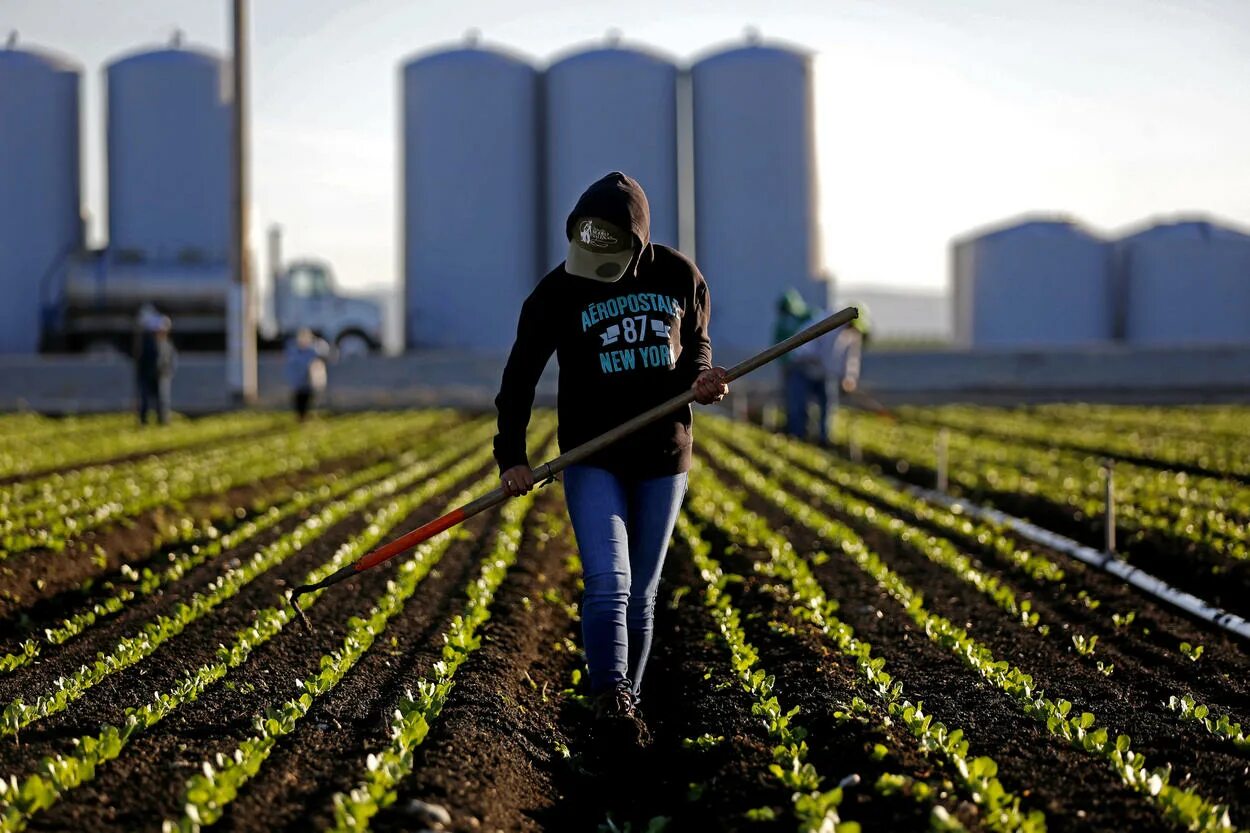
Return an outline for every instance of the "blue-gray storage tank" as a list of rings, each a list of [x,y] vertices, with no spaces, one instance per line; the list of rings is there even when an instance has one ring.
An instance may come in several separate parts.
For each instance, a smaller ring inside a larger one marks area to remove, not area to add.
[[[787,287],[795,287],[811,299],[819,288],[815,207],[814,134],[810,56],[787,48],[753,45],[717,53],[694,64],[692,71],[695,208],[695,255],[708,282],[713,303],[712,332],[714,344],[730,348],[730,355],[770,344],[777,298]]]
[[[1184,221],[1157,225],[1120,240],[1117,246],[1117,278],[1124,300],[1124,337],[1127,342],[1138,345],[1219,344],[1250,343],[1250,235],[1206,221]]]
[[[1067,219],[1027,219],[955,241],[952,273],[957,343],[972,347],[1072,346],[1104,343],[1112,340],[1114,311],[1111,272],[1111,245]]]
[[[227,68],[222,59],[205,51],[175,47],[127,55],[107,66],[107,107],[109,242],[114,255],[127,261],[166,262],[225,262],[230,252],[231,112]]]
[[[402,67],[403,206],[406,342],[409,347],[445,347],[497,353],[507,350],[514,337],[521,304],[541,274],[541,193],[537,71],[524,60],[489,49],[472,47],[438,52],[412,60]]]
[[[649,52],[614,47],[579,52],[550,65],[544,75],[546,154],[546,266],[553,267],[565,259],[568,242],[565,233],[567,215],[584,189],[609,171],[620,170],[637,179],[647,193],[651,211],[651,233],[653,241],[675,247],[678,243],[677,126],[677,69],[671,61]]]
[[[79,114],[80,71],[74,64],[43,52],[17,48],[13,37],[6,48],[0,48],[0,300],[0,353],[34,353],[40,346],[41,296],[53,286],[67,255],[83,247],[80,197]]]

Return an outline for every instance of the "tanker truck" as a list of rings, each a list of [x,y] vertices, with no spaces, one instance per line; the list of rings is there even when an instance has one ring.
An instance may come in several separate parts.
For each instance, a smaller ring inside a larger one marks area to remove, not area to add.
[[[132,252],[117,252],[106,249],[76,254],[68,258],[43,292],[42,348],[44,352],[130,352],[139,308],[148,303],[174,321],[173,338],[180,350],[225,350],[228,298],[233,278],[227,262],[209,262],[190,256],[166,262],[149,262]],[[280,262],[278,229],[270,230],[270,262],[271,286],[266,307],[256,318],[259,323],[258,342],[262,348],[279,346],[299,329],[306,326],[337,347],[344,358],[378,350],[382,343],[382,312],[377,302],[345,293],[337,287],[330,264],[308,257],[285,264]]]

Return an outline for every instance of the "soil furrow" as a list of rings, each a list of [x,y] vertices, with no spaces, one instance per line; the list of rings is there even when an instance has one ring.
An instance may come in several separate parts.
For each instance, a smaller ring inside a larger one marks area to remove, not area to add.
[[[1198,701],[1233,713],[1234,720],[1250,714],[1250,675],[1245,648],[1235,637],[1192,619],[1137,591],[1130,585],[1062,553],[1015,538],[1018,546],[1046,556],[1063,568],[1068,578],[1062,583],[1038,581],[1025,572],[1000,562],[991,546],[963,536],[952,535],[938,525],[893,508],[868,495],[858,496],[889,514],[955,543],[961,551],[979,560],[979,569],[1012,587],[1020,600],[1030,600],[1042,623],[1063,623],[1063,629],[1100,637],[1096,658],[1115,665],[1117,682],[1122,668],[1132,672],[1124,677],[1147,686],[1148,697],[1165,702],[1170,695],[1193,692]],[[1181,641],[1204,646],[1202,661],[1195,663],[1177,651]],[[1134,623],[1117,629],[1111,618],[1112,613],[1134,613]],[[816,477],[823,476],[818,464],[798,464]],[[871,527],[846,516],[845,521],[862,532]],[[1078,594],[1082,589],[1100,609],[1093,609]],[[1052,637],[1066,640],[1068,635],[1052,633]]]
[[[83,664],[94,660],[99,651],[111,651],[118,640],[138,632],[145,622],[167,611],[170,606],[186,600],[218,576],[241,563],[269,544],[285,536],[332,501],[318,501],[267,529],[233,549],[196,566],[180,579],[146,596],[135,599],[117,614],[96,623],[76,639],[60,646],[45,646],[40,658],[31,665],[18,671],[6,678],[0,678],[0,702],[9,702],[19,696],[27,698],[47,689],[56,678],[76,672]],[[160,567],[159,563],[153,559],[151,566]],[[385,478],[381,475],[373,483]]]
[[[366,453],[328,459],[317,466],[260,480],[231,489],[222,494],[197,497],[177,506],[163,506],[84,534],[70,542],[62,552],[39,549],[18,553],[0,563],[0,624],[10,620],[17,630],[27,631],[43,620],[53,619],[66,608],[82,602],[90,593],[82,591],[86,582],[99,583],[117,577],[122,564],[137,568],[160,563],[169,550],[184,547],[186,543],[162,544],[167,528],[188,518],[218,526],[224,533],[253,514],[257,505],[277,492],[286,494],[326,474],[364,468],[389,454],[391,450],[374,450]]]
[[[423,744],[415,752],[413,773],[402,783],[394,809],[382,812],[372,823],[375,830],[412,830],[415,821],[401,810],[411,798],[446,806],[453,814],[453,829],[535,831],[535,816],[554,813],[571,824],[576,815],[562,812],[558,742],[571,743],[555,724],[560,694],[581,657],[567,651],[553,649],[571,630],[566,610],[542,597],[548,589],[571,594],[574,581],[562,564],[570,549],[567,539],[536,534],[547,527],[543,516],[564,510],[556,490],[541,494],[525,524],[520,546],[521,556],[497,590],[490,618],[482,627],[480,644],[457,673],[454,688]],[[564,829],[593,829],[586,817]],[[436,656],[430,656],[421,668],[414,668],[414,681]]]
[[[768,581],[753,573],[752,563],[769,559],[769,553],[730,545],[729,539],[719,529],[706,529],[703,536],[715,545],[714,554],[725,568],[739,571],[746,581],[730,588],[743,615],[744,631],[775,678],[775,691],[785,705],[802,709],[795,720],[809,731],[810,762],[834,785],[849,775],[859,775],[859,785],[846,788],[841,816],[861,823],[866,829],[929,830],[928,808],[901,796],[887,797],[873,791],[877,778],[886,773],[901,773],[932,784],[940,792],[944,778],[957,785],[959,776],[937,756],[926,756],[906,728],[889,720],[873,694],[865,689],[852,660],[838,653],[815,625],[793,618],[787,605],[771,590]],[[979,829],[979,810],[967,800],[948,800],[947,809],[971,830]],[[851,705],[857,696],[870,707],[868,714],[861,713]],[[884,758],[873,754],[874,745],[881,744],[891,751]],[[1025,809],[1035,805],[1025,800]]]
[[[1152,766],[1174,765],[1173,784],[1197,787],[1204,795],[1218,803],[1230,803],[1234,819],[1249,817],[1250,801],[1244,790],[1250,774],[1250,758],[1191,722],[1180,721],[1163,707],[1169,692],[1153,679],[1151,670],[1124,663],[1116,666],[1111,679],[1096,668],[1095,659],[1105,659],[1096,648],[1093,657],[1081,657],[1071,643],[1072,626],[1064,619],[1051,619],[1049,637],[1015,623],[982,594],[894,537],[830,510],[828,514],[855,528],[868,545],[913,587],[924,588],[927,608],[965,627],[973,637],[987,645],[998,659],[1005,659],[1032,675],[1038,688],[1052,698],[1071,699],[1075,711],[1092,711],[1112,735],[1130,734],[1135,751],[1145,753]]]
[[[217,753],[231,753],[240,742],[253,734],[252,719],[268,705],[276,705],[297,694],[294,683],[316,672],[320,657],[341,647],[348,617],[363,614],[383,592],[401,558],[330,592],[307,611],[313,633],[292,624],[268,642],[224,682],[171,716],[158,732],[143,734],[93,782],[84,786],[76,802],[64,802],[40,817],[40,830],[124,831],[159,830],[162,820],[180,815],[186,780]],[[344,759],[360,748],[361,736],[378,725],[382,732],[389,718],[375,702],[389,693],[388,677],[398,674],[407,658],[388,641],[408,637],[423,646],[435,640],[449,603],[472,570],[477,547],[459,541],[451,546],[434,572],[425,579],[402,616],[392,622],[385,635],[340,684],[305,716],[295,733],[283,739],[216,829],[275,829],[275,821],[305,809],[305,788],[316,782],[309,777],[309,764],[342,768]],[[426,521],[455,491],[449,491],[439,500],[408,517],[399,528]],[[417,609],[428,597],[429,609]],[[350,708],[335,710],[335,702]]]
[[[905,697],[924,702],[936,719],[966,728],[971,755],[985,754],[995,759],[1000,766],[999,777],[1007,789],[1027,799],[1046,814],[1050,831],[1170,831],[1158,810],[1122,783],[1106,763],[1050,737],[1044,728],[1022,713],[1008,696],[991,687],[952,653],[931,642],[876,583],[845,557],[838,557],[832,547],[752,492],[746,502],[748,508],[768,519],[773,528],[786,535],[800,553],[826,551],[835,556],[813,570],[830,598],[840,602],[839,617],[886,659],[886,668],[904,684]],[[737,483],[732,474],[717,470],[723,481]]]
[[[401,615],[391,622],[384,635],[332,692],[319,699],[292,734],[280,740],[263,768],[224,815],[218,827],[223,830],[304,831],[328,824],[331,796],[353,785],[369,751],[387,744],[393,708],[410,685],[441,655],[442,637],[452,619],[464,609],[464,585],[476,574],[481,556],[495,539],[490,530],[497,514],[472,521],[468,538],[453,544],[434,573],[426,578]],[[310,648],[309,655],[314,661],[318,654]]]
[[[300,551],[243,587],[238,594],[207,615],[188,626],[181,635],[162,646],[151,656],[123,672],[108,676],[65,711],[51,716],[23,730],[21,737],[28,748],[21,757],[25,765],[17,764],[0,746],[0,771],[27,771],[35,750],[43,754],[48,746],[60,752],[70,738],[95,730],[101,724],[117,724],[123,719],[124,709],[147,702],[155,693],[167,690],[181,679],[186,672],[212,660],[219,645],[251,621],[255,611],[280,603],[282,592],[303,579],[310,569],[330,559],[339,546],[359,533],[369,523],[362,511],[334,525]],[[427,505],[417,515],[426,521],[434,517],[434,507]],[[376,507],[390,499],[382,495],[370,505]],[[405,492],[420,487],[419,483],[408,487]]]

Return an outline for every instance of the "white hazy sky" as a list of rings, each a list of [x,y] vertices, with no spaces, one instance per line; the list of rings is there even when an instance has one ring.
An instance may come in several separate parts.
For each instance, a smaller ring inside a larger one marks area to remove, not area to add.
[[[258,231],[272,221],[285,226],[287,255],[316,254],[328,257],[347,286],[392,283],[398,274],[398,65],[410,53],[459,42],[468,28],[481,29],[485,43],[510,47],[544,64],[552,55],[602,40],[607,29],[620,29],[627,43],[654,46],[682,60],[741,38],[745,27],[814,49],[820,217],[825,265],[847,284],[936,289],[946,286],[948,240],[971,228],[1025,211],[1066,212],[1112,232],[1152,215],[1201,210],[1250,226],[1250,0],[769,0],[640,0],[612,4],[583,0],[253,0],[253,190]],[[103,207],[101,68],[118,53],[165,43],[175,28],[184,29],[188,42],[224,50],[228,42],[228,0],[0,0],[0,31],[17,28],[24,44],[58,50],[84,66],[85,201],[94,219]],[[97,218],[90,231],[96,243],[105,235]]]

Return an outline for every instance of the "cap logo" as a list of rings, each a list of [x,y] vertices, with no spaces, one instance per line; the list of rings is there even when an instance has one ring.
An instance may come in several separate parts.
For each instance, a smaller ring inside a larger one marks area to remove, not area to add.
[[[618,241],[616,237],[604,229],[597,226],[590,220],[584,220],[580,226],[579,233],[582,244],[599,248],[606,248],[617,245]]]

